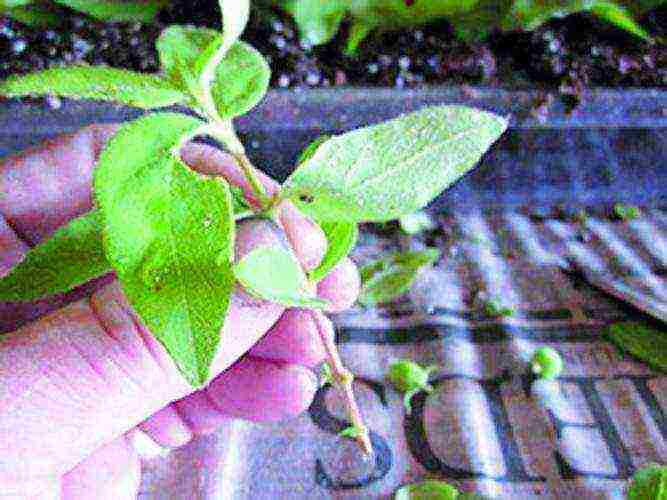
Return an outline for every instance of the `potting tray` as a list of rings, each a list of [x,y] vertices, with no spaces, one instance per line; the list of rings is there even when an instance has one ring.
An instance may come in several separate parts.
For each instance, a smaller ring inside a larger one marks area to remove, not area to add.
[[[347,426],[340,398],[327,386],[320,388],[308,412],[288,422],[267,426],[231,420],[218,432],[168,453],[150,454],[144,449],[144,474],[140,499],[236,499],[389,498],[398,486],[425,478],[438,478],[493,498],[622,499],[627,480],[638,467],[650,462],[667,463],[667,377],[618,352],[600,337],[610,323],[627,319],[650,320],[634,308],[596,289],[583,276],[565,270],[575,264],[612,286],[624,285],[646,303],[667,303],[667,217],[665,191],[667,184],[667,93],[656,91],[592,91],[572,116],[556,108],[543,123],[530,114],[538,93],[456,88],[408,92],[358,90],[337,92],[272,93],[262,107],[238,122],[253,158],[276,176],[284,179],[300,150],[315,136],[373,123],[428,104],[460,102],[512,115],[512,127],[475,170],[429,207],[439,229],[409,240],[390,227],[365,226],[353,258],[362,263],[389,249],[437,246],[445,259],[420,277],[409,295],[388,306],[374,309],[355,308],[335,318],[343,361],[357,375],[356,394],[371,430],[375,457],[363,462],[353,441],[335,436]],[[59,110],[10,103],[0,110],[0,156],[92,121],[117,121],[133,114],[125,109],[67,102]],[[432,378],[435,392],[414,397],[412,414],[405,414],[401,397],[384,379],[388,364],[399,357],[441,367]],[[564,374],[554,384],[535,383],[526,366],[533,350],[545,344],[560,350],[565,360]],[[643,215],[632,221],[615,220],[608,215],[614,202],[639,204]],[[497,319],[484,311],[488,299],[513,309],[513,315]],[[590,215],[578,221],[572,214],[585,207]]]

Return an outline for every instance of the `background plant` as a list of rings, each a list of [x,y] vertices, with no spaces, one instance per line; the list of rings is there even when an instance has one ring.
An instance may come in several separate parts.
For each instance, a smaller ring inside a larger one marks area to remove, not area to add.
[[[355,53],[360,43],[372,32],[378,30],[392,30],[426,23],[445,18],[450,21],[458,37],[467,40],[485,38],[493,29],[512,30],[534,30],[549,20],[580,12],[588,12],[604,21],[631,33],[645,40],[650,40],[650,35],[635,21],[641,14],[664,3],[664,0],[330,0],[323,2],[316,0],[272,0],[276,4],[294,17],[303,38],[315,45],[326,43],[334,37],[344,20],[349,19],[350,26],[346,52],[351,55]]]
[[[251,46],[238,40],[249,18],[249,1],[220,0],[224,32],[189,26],[169,26],[156,42],[162,70],[160,74],[145,74],[98,66],[76,66],[11,77],[0,85],[0,94],[7,96],[50,95],[111,101],[150,110],[178,104],[192,110],[191,114],[161,111],[145,115],[122,126],[100,154],[93,181],[94,209],[57,230],[50,239],[32,249],[18,266],[0,282],[0,301],[27,301],[68,290],[113,269],[130,304],[195,389],[209,383],[211,363],[226,339],[220,337],[230,299],[237,282],[254,297],[288,306],[310,309],[325,347],[333,380],[344,394],[357,441],[370,453],[370,440],[352,392],[353,375],[343,366],[334,343],[324,330],[322,310],[328,304],[312,295],[316,283],[327,275],[354,247],[359,223],[390,221],[420,209],[472,168],[507,127],[507,120],[494,114],[462,106],[433,106],[383,123],[318,140],[304,151],[297,167],[274,196],[268,195],[234,130],[233,120],[253,108],[266,93],[271,75],[266,60]],[[287,199],[320,224],[328,240],[328,251],[319,267],[306,276],[290,249],[260,246],[238,261],[234,254],[236,221],[253,216],[277,221],[277,208]],[[180,158],[181,147],[201,135],[214,138],[232,155],[254,192],[250,200],[220,177],[211,178],[192,171]],[[377,270],[377,282],[412,279],[423,258],[397,259]]]
[[[63,18],[62,7],[70,8],[102,21],[115,22],[135,21],[148,22],[154,19],[160,9],[165,6],[168,0],[133,0],[123,1],[101,0],[0,0],[0,14],[4,14],[24,23],[35,26],[48,26],[58,24]]]

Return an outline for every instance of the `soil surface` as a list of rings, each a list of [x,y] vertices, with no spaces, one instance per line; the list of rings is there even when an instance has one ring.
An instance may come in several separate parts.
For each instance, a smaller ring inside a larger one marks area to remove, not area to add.
[[[363,45],[356,59],[345,57],[342,52],[347,34],[345,26],[333,41],[324,46],[312,47],[300,42],[295,25],[289,17],[278,10],[255,11],[243,38],[259,49],[268,59],[272,68],[272,86],[279,88],[302,88],[343,85],[398,87],[413,87],[425,84],[471,84],[542,87],[576,103],[578,94],[587,86],[667,87],[667,46],[651,45],[584,14],[553,21],[532,33],[494,33],[485,43],[469,44],[457,40],[447,21],[391,33],[371,35]],[[219,28],[217,1],[205,0],[175,1],[153,24],[103,24],[73,13],[56,29],[42,30],[31,28],[5,17],[0,17],[0,78],[52,66],[80,62],[108,65],[142,71],[157,71],[158,64],[154,43],[161,30],[171,23],[192,24]],[[646,15],[641,23],[652,33],[659,36],[667,35],[667,5]],[[539,114],[542,107],[538,104],[535,111]]]

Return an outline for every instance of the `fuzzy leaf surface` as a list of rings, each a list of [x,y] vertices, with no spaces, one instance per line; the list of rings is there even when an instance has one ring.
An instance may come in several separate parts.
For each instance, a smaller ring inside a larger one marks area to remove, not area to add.
[[[194,135],[203,122],[191,117],[174,113],[153,113],[123,126],[102,151],[94,179],[95,194],[103,216],[107,257],[116,270],[126,296],[147,327],[165,347],[186,379],[196,388],[207,384],[211,364],[221,341],[220,336],[234,284],[232,269],[234,237],[234,223],[231,193],[226,182],[219,178],[206,177],[190,170],[180,159],[177,152],[183,140]]]
[[[216,68],[211,90],[217,113],[221,119],[229,119],[244,114],[255,106],[265,95],[270,83],[270,69],[264,57],[250,45],[240,41],[234,43]],[[176,25],[164,30],[156,44],[160,58],[162,68],[179,89],[195,96],[202,91],[200,87],[200,79],[209,61],[214,57],[224,37],[214,30]]]
[[[311,157],[292,173],[283,185],[283,196],[290,198],[302,211],[319,221],[384,222],[421,209],[445,189],[474,167],[488,149],[507,128],[507,120],[495,114],[463,106],[436,106],[423,109],[380,124],[358,129],[332,138],[320,145]]]
[[[322,308],[326,305],[325,301],[309,296],[306,290],[306,277],[295,257],[283,249],[269,246],[261,246],[251,251],[234,266],[234,275],[249,293],[257,297],[290,307]]]
[[[51,237],[28,251],[23,260],[6,276],[0,280],[0,301],[16,302],[23,301],[33,301],[43,297],[68,291],[92,279],[112,271],[111,266],[105,256],[102,243],[102,227],[100,214],[96,209],[70,221],[55,231]]]
[[[0,83],[0,94],[9,97],[17,97],[30,95],[39,96],[53,95],[78,99],[89,99],[116,102],[130,106],[147,109],[169,106],[184,101],[186,96],[169,82],[161,77],[102,66],[74,66],[67,68],[54,68],[29,74],[24,76],[13,76]]]

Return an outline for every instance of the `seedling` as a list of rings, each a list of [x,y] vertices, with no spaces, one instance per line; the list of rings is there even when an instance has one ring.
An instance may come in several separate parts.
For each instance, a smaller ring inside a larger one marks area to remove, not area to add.
[[[472,493],[461,492],[453,486],[443,481],[435,480],[428,480],[403,486],[396,491],[394,498],[396,500],[485,500],[485,497]]]
[[[644,40],[651,40],[650,35],[634,20],[641,14],[661,4],[663,0],[649,0],[642,2],[602,0],[594,0],[583,2],[578,0],[560,1],[496,0],[479,1],[475,0],[456,1],[450,0],[368,0],[362,1],[342,0],[272,0],[294,17],[303,38],[313,45],[326,43],[333,38],[346,18],[351,21],[346,51],[347,55],[355,55],[361,42],[373,31],[384,31],[423,24],[446,18],[451,22],[458,37],[468,41],[485,37],[498,27],[504,30],[534,30],[550,20],[579,12],[588,12],[606,22],[635,35]]]
[[[424,391],[428,393],[432,392],[433,388],[428,382],[429,375],[439,369],[434,365],[424,368],[417,363],[409,360],[399,360],[390,365],[387,377],[397,390],[405,393],[403,401],[407,413],[411,414],[411,399],[419,392]]]
[[[620,220],[625,221],[633,220],[638,218],[641,216],[641,212],[639,208],[635,206],[631,205],[627,205],[619,203],[616,203],[613,208],[615,214]]]
[[[50,26],[59,24],[64,17],[61,7],[67,7],[102,21],[113,22],[128,22],[132,21],[147,22],[152,21],[160,9],[166,4],[166,0],[127,1],[120,2],[111,0],[53,0],[49,3],[35,0],[0,0],[0,14],[5,14],[19,21],[32,26]]]
[[[298,166],[275,195],[269,197],[234,130],[233,119],[249,111],[264,97],[271,73],[265,60],[254,48],[238,40],[248,20],[249,0],[222,0],[223,32],[187,26],[171,26],[163,32],[157,43],[162,70],[160,74],[144,74],[103,67],[81,66],[48,70],[7,80],[0,85],[0,94],[7,96],[50,95],[111,101],[150,110],[176,104],[190,108],[197,116],[161,111],[146,115],[123,125],[102,151],[93,178],[94,209],[57,230],[50,239],[29,251],[23,261],[0,281],[0,301],[29,301],[71,289],[95,277],[115,271],[125,295],[145,325],[163,345],[193,389],[208,385],[212,361],[226,340],[221,334],[236,281],[254,296],[280,304],[310,309],[325,348],[333,382],[343,392],[352,426],[362,431],[355,437],[366,453],[371,453],[370,441],[352,390],[353,375],[343,365],[335,345],[325,331],[321,309],[327,304],[311,294],[315,283],[324,277],[352,250],[360,222],[385,222],[420,209],[474,166],[507,127],[507,120],[494,114],[461,106],[432,106],[383,123],[322,140],[307,149]],[[328,250],[320,266],[306,275],[289,250],[262,246],[236,262],[234,251],[236,221],[251,215],[276,221],[279,205],[288,200],[321,225],[328,240]],[[254,193],[248,197],[219,177],[208,177],[192,171],[181,159],[180,150],[193,137],[208,136],[218,140],[236,161]]]
[[[515,313],[514,309],[507,306],[503,306],[501,302],[497,299],[493,299],[487,301],[484,306],[484,311],[488,316],[495,317],[512,317]]]
[[[627,500],[667,500],[667,466],[663,466],[655,464],[649,464],[636,472],[629,485],[627,496]]]
[[[545,379],[550,380],[557,378],[563,370],[563,361],[561,356],[555,349],[548,347],[542,347],[537,349],[533,355],[531,363],[533,373],[538,376]]]

